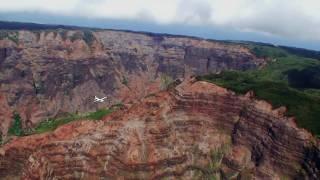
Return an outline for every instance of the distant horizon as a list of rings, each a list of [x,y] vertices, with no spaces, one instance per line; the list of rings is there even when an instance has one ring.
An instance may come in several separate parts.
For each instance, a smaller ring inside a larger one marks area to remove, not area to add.
[[[311,50],[320,51],[320,43],[316,42],[308,42],[301,40],[292,40],[284,38],[266,36],[252,32],[236,32],[219,28],[205,27],[201,27],[181,24],[177,25],[161,25],[150,22],[141,22],[129,21],[114,19],[96,19],[84,18],[68,17],[52,15],[43,15],[36,13],[16,13],[12,14],[4,13],[6,14],[0,12],[0,21],[7,22],[27,23],[42,24],[40,25],[75,26],[81,28],[86,28],[106,30],[111,30],[128,31],[146,33],[163,34],[179,36],[185,36],[204,39],[222,41],[240,41],[245,42],[245,41],[270,44],[276,46],[286,46],[305,49]],[[213,29],[215,31],[210,31],[209,29]]]
[[[124,30],[192,36],[208,39],[262,42],[282,46],[289,46],[320,51],[320,1],[316,0],[246,0],[163,0],[159,1],[155,0],[93,0],[89,1],[83,0],[32,0],[28,1],[14,0],[0,0],[0,20],[38,23],[43,24],[58,24],[107,29]]]

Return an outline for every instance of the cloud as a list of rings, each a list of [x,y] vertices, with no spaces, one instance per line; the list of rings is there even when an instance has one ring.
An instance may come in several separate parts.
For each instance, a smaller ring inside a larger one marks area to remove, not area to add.
[[[88,18],[100,18],[126,20],[147,21],[151,21],[158,24],[184,24],[197,26],[201,25],[226,28],[246,32],[255,32],[271,36],[310,40],[320,40],[320,13],[318,13],[320,6],[320,1],[316,0],[160,0],[78,0],[9,0],[0,0],[0,12],[37,12]]]
[[[320,14],[315,11],[320,8],[320,3],[316,1],[311,0],[299,1],[294,0],[270,1],[271,0],[257,3],[251,3],[244,12],[248,13],[246,14],[240,15],[228,22],[229,24],[236,28],[246,31],[252,31],[259,32],[271,35],[275,35],[288,37],[302,39],[306,39],[310,40],[315,39],[320,40]]]
[[[195,25],[199,24],[201,25],[206,24],[210,24],[210,18],[213,12],[212,11],[211,4],[210,6],[209,2],[203,1],[200,2],[195,0],[189,0],[187,1],[180,1],[177,7],[177,11],[175,15],[175,19],[174,20],[180,23],[182,22],[185,24],[195,24]]]

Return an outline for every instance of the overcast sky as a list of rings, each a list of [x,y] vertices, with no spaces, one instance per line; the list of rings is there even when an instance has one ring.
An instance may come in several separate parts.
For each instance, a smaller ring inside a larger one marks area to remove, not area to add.
[[[79,25],[88,25],[109,28],[109,26],[119,28],[123,28],[135,30],[156,31],[170,33],[170,29],[175,33],[179,33],[219,39],[237,39],[263,41],[272,42],[278,44],[282,44],[306,47],[320,50],[320,0],[0,0],[0,20],[8,20],[31,21],[45,23],[65,23]],[[46,21],[44,17],[36,17],[40,14],[48,17]],[[120,22],[127,22],[120,26],[114,26]],[[183,28],[191,28],[192,30],[181,29]],[[149,28],[152,25],[158,28]],[[138,30],[136,24],[140,24]],[[91,20],[97,23],[90,23]],[[66,17],[70,21],[65,21]],[[73,17],[76,21],[71,21]],[[25,13],[25,19],[22,17]],[[83,18],[83,24],[80,22]]]

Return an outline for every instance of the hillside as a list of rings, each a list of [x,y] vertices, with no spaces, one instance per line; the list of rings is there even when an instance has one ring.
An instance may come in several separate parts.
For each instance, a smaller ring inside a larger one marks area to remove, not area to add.
[[[249,91],[253,91],[257,98],[269,101],[271,103],[276,107],[284,106],[288,108],[287,115],[296,117],[296,120],[299,126],[307,129],[317,135],[320,135],[320,123],[319,119],[320,115],[320,60],[305,57],[296,55],[297,53],[292,54],[291,51],[287,51],[279,48],[273,47],[254,45],[249,46],[258,57],[270,58],[270,62],[263,69],[247,71],[242,72],[238,71],[226,71],[220,74],[207,75],[199,78],[199,79],[209,81],[230,89],[238,93],[244,94]]]
[[[5,138],[13,120],[12,115],[17,112],[20,116],[22,128],[29,132],[45,119],[64,117],[68,114],[79,114],[97,111],[102,108],[107,108],[112,105],[122,103],[132,103],[147,95],[163,89],[172,81],[179,78],[184,78],[194,75],[199,75],[218,72],[229,69],[242,70],[256,68],[265,64],[265,59],[256,57],[248,48],[240,45],[179,36],[158,35],[108,30],[97,30],[79,29],[73,30],[58,28],[60,29],[18,30],[0,30],[0,104],[4,107],[0,109],[1,127],[1,135]],[[102,97],[107,96],[109,100],[102,103],[93,103],[94,96]]]
[[[249,42],[208,40],[192,37],[125,31],[63,26],[0,22],[0,179],[180,179],[277,179],[320,179],[320,143],[318,138],[320,134],[320,69],[319,52],[288,47],[279,47],[269,44]],[[100,103],[94,102],[94,96],[107,97],[106,101]]]
[[[161,179],[165,178],[176,179],[208,179],[212,178],[223,179],[317,179],[319,175],[319,149],[314,138],[307,131],[297,128],[292,119],[285,116],[283,108],[274,109],[267,102],[255,100],[249,95],[239,96],[228,90],[207,82],[188,80],[167,91],[163,91],[147,97],[129,107],[121,109],[105,117],[100,121],[79,121],[62,126],[53,132],[18,138],[11,141],[1,149],[0,160],[0,177],[7,178],[21,177],[25,179],[57,178],[62,179],[76,178],[83,179]]]

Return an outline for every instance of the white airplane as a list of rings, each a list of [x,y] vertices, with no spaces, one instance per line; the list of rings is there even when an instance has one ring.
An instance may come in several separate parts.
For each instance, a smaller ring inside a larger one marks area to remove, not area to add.
[[[108,97],[98,98],[96,95],[94,101],[95,102],[104,102],[104,98],[105,99]]]

